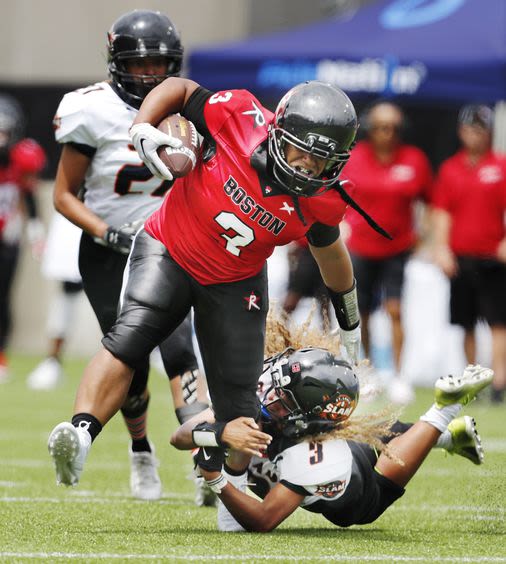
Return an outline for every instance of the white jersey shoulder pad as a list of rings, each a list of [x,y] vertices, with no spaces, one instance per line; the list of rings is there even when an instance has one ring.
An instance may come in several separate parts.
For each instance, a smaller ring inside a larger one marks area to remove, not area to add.
[[[65,143],[72,142],[86,145],[96,148],[113,123],[114,117],[118,112],[124,112],[125,103],[119,98],[108,83],[104,81],[65,94],[59,105],[53,122],[55,131],[56,142]]]

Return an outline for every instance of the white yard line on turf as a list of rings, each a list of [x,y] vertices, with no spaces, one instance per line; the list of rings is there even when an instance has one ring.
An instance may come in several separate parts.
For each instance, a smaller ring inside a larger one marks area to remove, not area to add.
[[[126,494],[121,497],[112,498],[107,496],[87,497],[83,497],[73,496],[57,498],[49,497],[42,497],[36,498],[19,496],[15,497],[10,496],[0,497],[0,503],[80,503],[84,504],[89,503],[95,504],[132,503],[138,503],[145,504],[146,501],[133,499],[130,495]],[[184,500],[193,497],[186,494],[169,495],[164,493],[162,497],[167,498],[171,497],[174,499],[161,499],[151,503],[163,505],[177,505]]]
[[[0,503],[98,503],[105,504],[135,502],[128,494],[115,493],[102,494],[99,492],[82,491],[84,492],[71,491],[68,496],[62,497],[41,497],[19,496],[6,496],[0,497]],[[412,511],[421,512],[429,510],[435,512],[459,512],[462,518],[466,516],[461,513],[475,514],[468,516],[474,519],[476,514],[499,514],[501,517],[506,511],[504,507],[478,506],[444,505],[419,504],[419,505],[407,504],[409,505],[394,505],[388,509],[391,511]],[[163,492],[163,499],[153,503],[166,504],[171,505],[175,503],[173,500],[191,499],[194,495],[190,494],[171,492]]]
[[[39,459],[4,459],[0,460],[0,466],[9,466],[29,468],[36,468],[47,467],[51,462],[49,456],[45,460]],[[114,462],[107,462],[93,461],[87,465],[87,468],[106,469],[118,469],[125,468],[127,463],[122,461]]]
[[[244,561],[272,560],[293,561],[348,561],[361,562],[378,561],[413,562],[457,562],[461,563],[484,562],[498,563],[506,561],[506,557],[469,556],[465,557],[459,556],[444,557],[440,556],[401,556],[396,554],[378,555],[368,555],[360,556],[355,554],[351,555],[342,554],[334,556],[326,554],[306,556],[298,555],[250,555],[238,554],[216,555],[203,554],[197,555],[179,554],[172,552],[168,554],[128,554],[106,553],[34,552],[11,552],[1,551],[0,557],[42,559],[110,559],[129,560],[133,559],[144,560],[172,560],[177,559],[183,561]]]
[[[393,505],[389,507],[389,511],[418,511],[416,512],[425,511],[445,511],[468,512],[498,513],[503,515],[506,511],[506,508],[498,506],[493,507],[489,506],[473,506],[455,505],[409,504],[400,504],[398,505]]]

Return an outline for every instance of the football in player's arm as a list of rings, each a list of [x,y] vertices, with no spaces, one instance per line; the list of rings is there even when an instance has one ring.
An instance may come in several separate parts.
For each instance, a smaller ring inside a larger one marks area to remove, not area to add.
[[[359,385],[352,367],[324,349],[310,348],[295,351],[289,350],[267,361],[266,370],[272,378],[272,385],[263,396],[261,426],[272,438],[265,455],[260,452],[265,438],[253,420],[235,419],[224,426],[216,425],[211,408],[184,424],[172,435],[171,444],[181,449],[194,448],[198,443],[211,445],[213,434],[219,443],[236,449],[224,462],[223,451],[209,446],[202,446],[197,457],[201,473],[222,500],[218,510],[218,528],[223,531],[271,531],[299,507],[320,514],[338,526],[369,523],[375,520],[396,500],[403,495],[405,487],[432,448],[439,447],[463,456],[480,465],[484,459],[481,442],[473,419],[469,416],[457,417],[461,408],[474,398],[477,393],[491,382],[493,374],[490,369],[469,365],[461,378],[445,377],[438,380],[435,386],[436,403],[414,424],[395,422],[386,435],[376,437],[387,450],[378,456],[376,450],[363,442],[339,438],[339,431],[352,413],[358,401]],[[263,500],[257,500],[245,493],[247,480],[249,487]]]

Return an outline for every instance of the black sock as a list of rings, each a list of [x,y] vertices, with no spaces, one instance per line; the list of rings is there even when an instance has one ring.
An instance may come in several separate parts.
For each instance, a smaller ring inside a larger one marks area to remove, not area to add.
[[[151,448],[148,439],[147,441],[147,437],[143,437],[143,438],[135,440],[132,440],[132,451],[135,452],[151,452]]]
[[[92,415],[87,413],[78,413],[73,416],[71,421],[74,427],[85,427],[90,435],[93,442],[98,435],[102,431],[102,426],[100,422]]]

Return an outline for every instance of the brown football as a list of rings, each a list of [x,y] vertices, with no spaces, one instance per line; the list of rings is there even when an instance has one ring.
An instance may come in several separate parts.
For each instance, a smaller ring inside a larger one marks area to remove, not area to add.
[[[167,146],[162,146],[158,148],[158,155],[162,161],[172,173],[175,178],[179,178],[189,173],[195,166],[199,150],[199,137],[196,129],[192,122],[177,114],[171,114],[162,120],[158,126],[159,130],[181,140],[183,145],[177,149]]]

